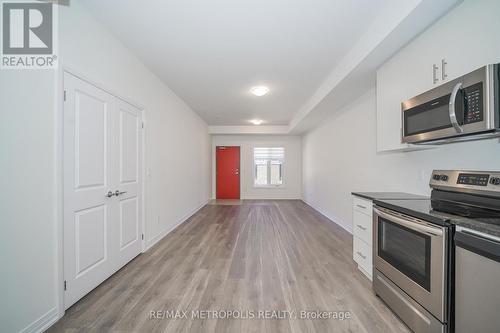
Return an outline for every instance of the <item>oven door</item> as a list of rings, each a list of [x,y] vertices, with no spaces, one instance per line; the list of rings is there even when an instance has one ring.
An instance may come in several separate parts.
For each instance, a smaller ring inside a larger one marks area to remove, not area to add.
[[[451,93],[444,95],[425,103],[417,105],[411,108],[404,110],[403,115],[403,142],[411,143],[429,140],[439,139],[454,136],[458,134],[450,118],[449,104],[451,96]],[[457,109],[459,110],[457,117],[460,122],[459,124],[463,126],[463,104],[459,102]]]
[[[442,322],[445,322],[447,267],[447,227],[442,227],[379,207],[374,207],[374,268],[383,274]]]

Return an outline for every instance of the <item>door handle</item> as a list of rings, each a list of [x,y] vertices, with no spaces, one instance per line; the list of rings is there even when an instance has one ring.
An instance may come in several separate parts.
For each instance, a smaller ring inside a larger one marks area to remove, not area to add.
[[[115,195],[117,196],[127,193],[127,191],[122,191],[116,190],[114,194]]]
[[[462,87],[462,83],[460,82],[455,85],[455,86],[450,96],[449,105],[449,115],[450,121],[457,133],[462,133],[463,129],[458,122],[456,114],[456,110],[455,102],[457,95],[459,91]]]
[[[114,196],[116,194],[111,191],[109,191],[106,193],[106,197],[110,198]]]

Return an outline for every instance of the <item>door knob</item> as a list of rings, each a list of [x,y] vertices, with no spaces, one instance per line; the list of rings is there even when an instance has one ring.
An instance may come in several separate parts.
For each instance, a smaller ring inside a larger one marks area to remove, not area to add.
[[[114,196],[116,194],[111,191],[108,191],[106,195],[106,197],[110,198]]]
[[[116,190],[114,194],[115,195],[117,196],[127,193],[127,191],[122,191]]]

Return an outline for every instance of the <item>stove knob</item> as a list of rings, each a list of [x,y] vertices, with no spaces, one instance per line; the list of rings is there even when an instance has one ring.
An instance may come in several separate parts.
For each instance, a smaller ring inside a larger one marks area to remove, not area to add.
[[[441,175],[437,174],[434,174],[433,177],[434,180],[440,180],[441,179]]]
[[[490,184],[495,185],[500,185],[500,178],[492,177],[490,180]]]
[[[447,181],[449,177],[446,175],[441,175],[440,178],[441,181]]]

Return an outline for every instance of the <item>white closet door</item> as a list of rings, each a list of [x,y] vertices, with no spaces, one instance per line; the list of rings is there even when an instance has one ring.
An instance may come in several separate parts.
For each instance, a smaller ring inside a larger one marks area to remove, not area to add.
[[[102,282],[139,253],[141,249],[140,235],[142,234],[140,219],[141,198],[140,157],[141,152],[139,111],[104,91],[66,72],[64,78],[66,97],[64,109],[64,275],[66,288],[65,295],[65,308],[69,307]],[[135,112],[129,111],[125,116],[123,111],[131,109]]]
[[[141,168],[142,154],[142,144],[140,132],[142,124],[140,110],[121,100],[117,100],[118,114],[118,135],[119,139],[118,160],[118,169],[119,169],[117,182],[119,190],[118,203],[119,207],[118,220],[119,225],[118,254],[119,265],[120,267],[136,256],[141,250],[141,210],[142,206],[141,189],[142,179]]]

